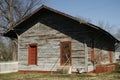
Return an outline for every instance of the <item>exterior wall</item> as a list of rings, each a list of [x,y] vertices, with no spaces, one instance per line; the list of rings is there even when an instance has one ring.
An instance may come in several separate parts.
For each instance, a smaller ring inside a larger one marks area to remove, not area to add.
[[[95,48],[94,50],[95,52],[95,63],[98,64],[107,64],[111,63],[110,60],[110,51],[102,49]],[[111,60],[112,58],[112,63],[114,63],[114,58],[115,60],[114,56],[115,58],[115,54],[112,50],[111,52],[112,57]]]
[[[116,62],[120,61],[120,44],[119,42],[115,49],[115,61],[118,61]]]
[[[106,64],[110,63],[109,60],[109,53],[108,46],[105,45],[108,44],[109,43],[106,37],[106,36],[101,38],[101,36],[99,36],[100,38],[92,35],[95,34],[93,29],[89,27],[78,23],[74,21],[60,15],[55,14],[52,13],[49,15],[45,13],[44,15],[40,16],[40,20],[36,18],[35,23],[34,21],[28,24],[26,22],[25,28],[30,28],[26,30],[23,29],[23,33],[21,29],[21,33],[18,37],[18,50],[19,70],[24,70],[43,71],[56,71],[59,66],[60,68],[60,42],[67,41],[71,41],[72,49],[72,71],[74,72],[78,72],[78,70],[81,72],[86,72],[91,71],[95,69],[95,64]],[[38,47],[37,51],[38,53],[38,61],[37,65],[28,65],[28,45],[33,43],[37,43]],[[91,42],[93,42],[91,38],[96,39],[94,45],[94,54],[95,57],[94,64],[91,60],[91,56],[92,46]],[[96,31],[96,34],[100,33]],[[77,28],[80,27],[80,29]],[[104,45],[102,45],[103,43]]]
[[[18,70],[18,62],[0,62],[0,74],[5,73],[17,72]]]
[[[85,64],[85,55],[84,44],[60,32],[45,25],[40,23],[35,24],[33,27],[32,27],[26,31],[18,37],[18,45],[19,43],[18,47],[19,63],[19,70],[32,70],[36,71],[34,70],[45,71],[56,71],[57,69],[60,65],[60,42],[67,41],[71,41],[72,43],[72,71],[75,72],[76,72],[78,68],[79,69],[83,68],[83,71],[86,71],[84,70]],[[28,65],[28,45],[33,43],[37,43],[38,45],[38,64],[36,65]]]
[[[82,72],[87,72],[91,71],[95,69],[95,65],[91,62],[91,44],[91,40],[89,38],[85,39],[81,36],[81,41],[83,38],[83,42],[81,42],[72,38],[71,37],[60,32],[47,26],[43,24],[38,22],[29,29],[22,34],[18,37],[18,46],[19,64],[19,70],[25,70],[48,71],[56,71],[57,69],[60,65],[60,42],[67,41],[71,41],[72,43],[72,70],[73,72],[77,72],[77,70],[81,71]],[[104,47],[102,50],[97,48],[94,48],[95,64],[106,64],[110,63],[109,56],[109,51],[104,49]],[[28,65],[28,45],[33,43],[37,43],[38,47],[38,61],[37,65]],[[80,39],[80,36],[79,37]]]
[[[83,37],[79,35],[79,38],[84,41],[83,42],[77,41],[79,40],[74,39],[69,36],[58,31],[48,26],[38,22],[29,29],[22,34],[18,37],[18,46],[19,64],[19,70],[25,70],[42,71],[56,71],[59,66],[60,68],[60,42],[67,41],[71,41],[72,43],[72,70],[73,72],[77,72],[77,70],[81,71],[82,72],[86,72],[93,71],[95,69],[95,65],[91,62],[91,50],[92,45],[91,44],[91,40],[88,38],[84,39]],[[109,60],[109,51],[103,49],[103,50],[96,48],[94,48],[95,64],[106,64],[110,63]],[[28,65],[28,45],[33,43],[37,43],[38,47],[38,61],[37,65]],[[75,35],[75,32],[74,33]]]

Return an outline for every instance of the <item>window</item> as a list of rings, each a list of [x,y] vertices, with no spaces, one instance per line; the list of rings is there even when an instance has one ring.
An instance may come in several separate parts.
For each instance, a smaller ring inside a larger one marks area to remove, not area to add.
[[[28,65],[37,65],[37,44],[29,44],[28,51]]]
[[[60,52],[61,50],[60,55],[60,64],[63,65],[71,65],[71,42],[65,41],[67,42],[61,42],[60,45]]]

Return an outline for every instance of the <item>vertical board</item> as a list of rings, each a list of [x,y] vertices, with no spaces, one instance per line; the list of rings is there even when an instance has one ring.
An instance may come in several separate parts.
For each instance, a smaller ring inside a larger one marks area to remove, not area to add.
[[[88,72],[88,48],[86,43],[84,43],[85,51],[85,72]]]

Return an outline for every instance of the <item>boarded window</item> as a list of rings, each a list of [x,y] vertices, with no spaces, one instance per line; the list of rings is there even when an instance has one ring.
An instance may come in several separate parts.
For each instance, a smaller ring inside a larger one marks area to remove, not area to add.
[[[61,63],[60,61],[61,65],[71,65],[71,42],[61,42],[60,45],[61,53],[61,57],[60,59]]]
[[[28,51],[28,64],[31,65],[37,65],[37,44],[29,44]]]

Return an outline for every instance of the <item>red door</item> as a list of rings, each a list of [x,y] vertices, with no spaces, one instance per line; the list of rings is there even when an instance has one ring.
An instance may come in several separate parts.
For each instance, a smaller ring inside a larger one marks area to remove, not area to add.
[[[30,46],[29,44],[29,49],[28,60],[28,64],[35,65],[33,64],[37,65],[37,45],[35,44],[33,45],[32,43]]]
[[[60,57],[61,60],[60,61],[61,65],[71,65],[71,42],[62,42],[60,43],[61,55],[61,59]]]

